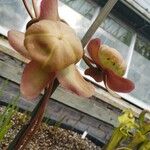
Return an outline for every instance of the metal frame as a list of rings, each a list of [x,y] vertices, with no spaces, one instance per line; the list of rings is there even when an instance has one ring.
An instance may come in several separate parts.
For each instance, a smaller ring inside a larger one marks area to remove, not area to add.
[[[103,21],[108,15],[114,6],[117,2],[119,0],[109,0],[102,9],[99,13],[97,17],[86,33],[82,39],[82,41],[81,39],[83,47],[85,47],[88,42],[98,28]]]

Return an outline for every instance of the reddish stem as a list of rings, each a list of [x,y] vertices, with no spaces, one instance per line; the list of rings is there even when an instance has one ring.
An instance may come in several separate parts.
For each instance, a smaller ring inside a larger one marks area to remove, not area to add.
[[[44,116],[44,113],[48,103],[49,97],[51,96],[52,92],[53,83],[51,83],[45,93],[42,99],[43,99],[39,108],[35,116],[30,120],[27,128],[23,134],[17,142],[17,143],[14,148],[14,149],[19,150],[23,150],[26,146],[27,144],[31,139],[34,134],[38,129],[39,128],[41,123]]]

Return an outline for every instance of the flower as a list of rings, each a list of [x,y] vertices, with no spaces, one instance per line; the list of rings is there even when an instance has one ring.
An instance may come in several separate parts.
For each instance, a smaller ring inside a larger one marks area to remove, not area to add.
[[[42,0],[40,4],[40,12],[36,6],[36,1],[32,0],[36,18],[32,19],[27,25],[27,29],[24,35],[22,32],[11,30],[8,33],[8,39],[11,46],[22,55],[31,61],[25,66],[22,77],[21,82],[21,94],[28,99],[33,99],[37,97],[44,88],[56,78],[57,78],[60,83],[66,88],[70,90],[78,95],[87,97],[91,96],[94,92],[94,88],[91,84],[84,80],[84,79],[80,74],[75,66],[75,62],[76,63],[82,58],[83,54],[83,49],[81,43],[79,39],[76,35],[73,29],[64,21],[59,18],[58,9],[58,0]],[[27,4],[27,0],[23,1]]]
[[[85,74],[88,75],[89,75],[95,79],[95,81],[99,82],[104,81],[104,83],[107,89],[111,91],[112,90],[117,92],[121,92],[126,93],[131,92],[134,88],[134,83],[131,81],[122,77],[124,75],[126,68],[125,62],[123,58],[117,50],[106,45],[101,44],[101,43],[100,39],[96,38],[94,39],[93,39],[88,43],[87,48],[89,54],[91,58],[91,59],[87,57],[91,63],[92,64],[96,65],[95,66],[91,65],[91,67],[85,70]]]

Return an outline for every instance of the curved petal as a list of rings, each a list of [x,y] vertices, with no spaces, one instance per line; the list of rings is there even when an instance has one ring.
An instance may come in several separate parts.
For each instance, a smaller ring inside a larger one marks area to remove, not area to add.
[[[76,94],[80,96],[88,97],[92,96],[94,92],[94,88],[93,85],[84,80],[84,79],[76,68],[75,65],[70,65],[70,66],[61,71],[57,76],[58,79],[61,85],[70,90]]]
[[[107,90],[113,97],[116,97],[116,98],[121,98],[121,96],[120,96],[114,91],[109,88],[105,80],[105,77],[104,77],[104,84]],[[105,75],[104,75],[105,76]]]
[[[37,97],[40,93],[47,85],[51,80],[54,80],[55,76],[54,72],[53,74],[52,72],[51,74],[42,69],[35,61],[32,61],[28,64],[27,64],[24,70],[21,83],[21,92],[25,98],[29,99],[33,99]]]
[[[95,62],[97,64],[99,64],[98,52],[100,49],[101,42],[100,39],[96,38],[94,39],[93,39],[88,43],[87,48],[88,52],[90,56]]]
[[[95,67],[86,69],[84,73],[86,74],[84,75],[88,75],[92,77],[95,81],[100,82],[103,80],[103,73],[97,68],[93,68]]]
[[[56,21],[59,19],[58,10],[58,0],[42,0],[41,3],[40,15],[40,19],[48,19]]]
[[[24,38],[24,33],[17,31],[13,30],[9,30],[11,31],[8,31],[8,40],[11,46],[18,52],[25,57],[29,59],[30,59],[29,53],[28,52],[24,46],[24,40],[25,36]]]
[[[105,70],[105,81],[108,86],[111,90],[113,90],[117,92],[121,92],[126,93],[131,92],[135,87],[133,82],[129,80],[119,76],[114,73],[113,71],[109,70]]]

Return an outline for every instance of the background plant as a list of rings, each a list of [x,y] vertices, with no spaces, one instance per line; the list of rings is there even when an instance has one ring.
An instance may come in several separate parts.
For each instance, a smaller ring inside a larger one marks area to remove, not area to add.
[[[12,98],[11,103],[9,103],[7,107],[5,107],[4,111],[0,112],[0,141],[3,140],[4,137],[12,126],[13,125],[11,121],[11,120],[13,116],[17,111],[18,109],[17,104],[19,100],[19,95],[17,96]],[[3,91],[6,87],[8,84],[8,80],[5,80],[2,84],[0,91],[0,96],[4,95],[3,94]]]
[[[131,109],[130,109],[123,111],[123,114],[118,117],[119,122],[119,126],[115,128],[109,141],[105,146],[103,149],[104,150],[149,150],[150,148],[150,138],[149,134],[150,130],[150,122],[148,122],[148,119],[145,119],[145,115],[150,112],[144,110],[141,112],[138,119],[136,119]]]

